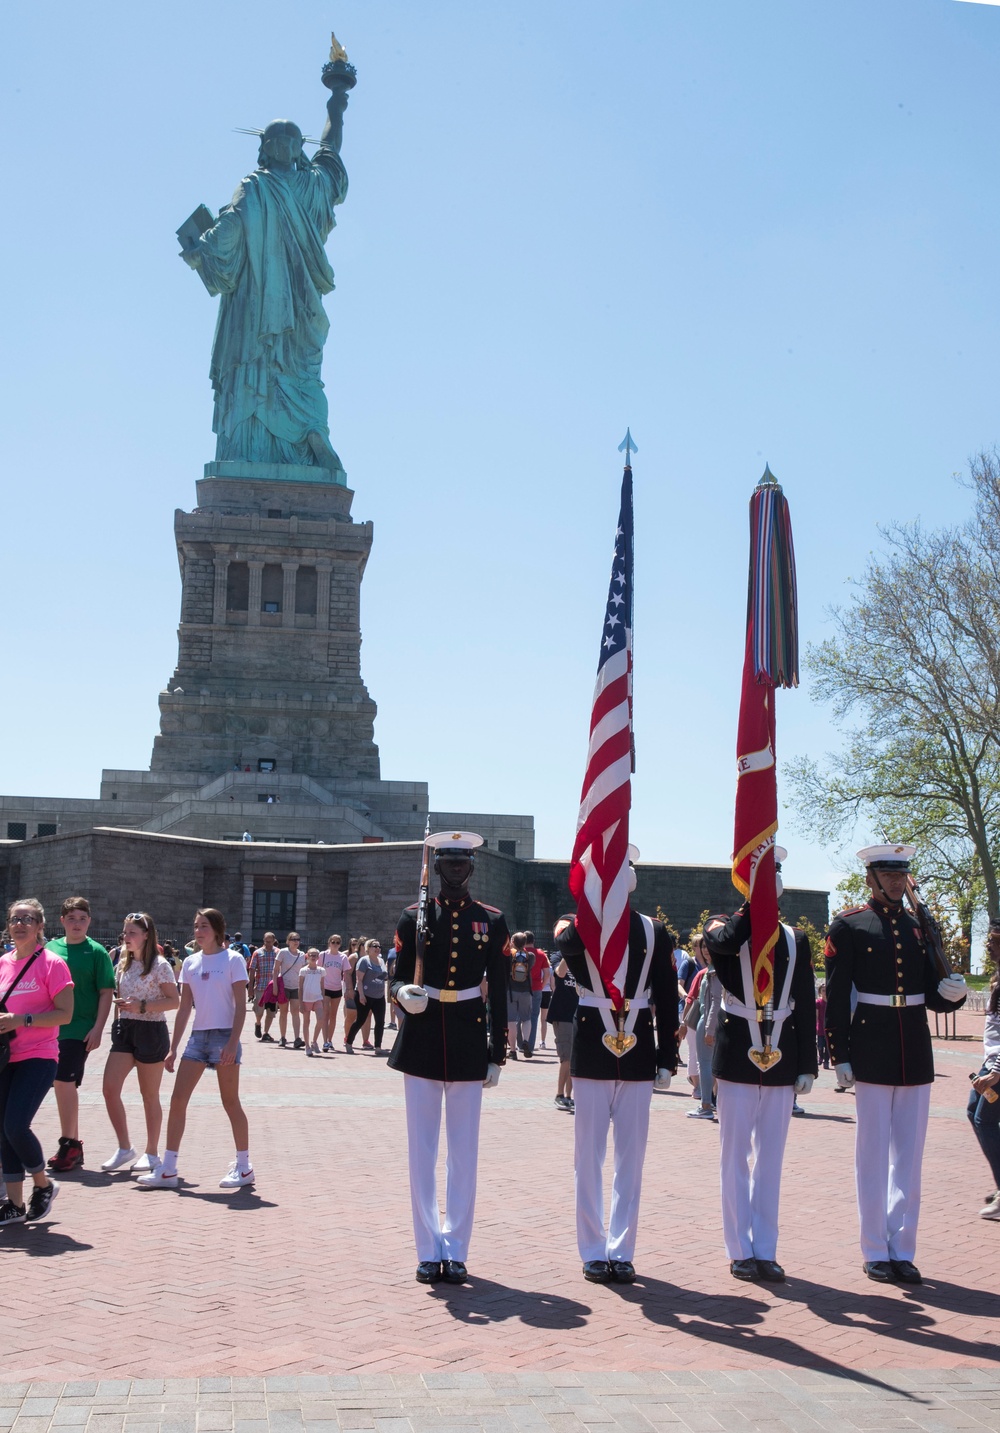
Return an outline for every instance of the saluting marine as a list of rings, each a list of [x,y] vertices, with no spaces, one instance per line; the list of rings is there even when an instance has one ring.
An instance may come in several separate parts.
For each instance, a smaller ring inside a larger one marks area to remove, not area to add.
[[[426,942],[418,950],[418,905],[403,911],[394,937],[397,956],[391,991],[406,1014],[387,1063],[404,1074],[412,1212],[418,1261],[416,1281],[462,1283],[467,1279],[466,1258],[473,1228],[482,1090],[496,1085],[506,1056],[506,959],[510,937],[503,913],[468,896],[476,849],[484,842],[480,835],[462,832],[427,835],[424,849],[434,851],[434,871],[440,878],[440,894],[426,905]],[[442,1226],[436,1191],[435,1172],[444,1100],[448,1151],[445,1219]]]
[[[704,938],[725,993],[711,1066],[718,1081],[717,1105],[721,1139],[720,1174],[724,1241],[732,1275],[740,1280],[784,1281],[784,1270],[776,1260],[782,1162],[795,1094],[808,1094],[818,1070],[815,1030],[815,985],[809,944],[805,932],[783,925],[774,953],[773,985],[776,996],[770,1054],[765,1058],[751,970],[749,901],[731,916],[713,916],[705,923]],[[780,872],[787,851],[774,848],[779,898],[782,892]]]
[[[826,947],[826,1038],[840,1086],[856,1088],[856,1179],[864,1273],[875,1282],[921,1283],[921,1276],[914,1262],[920,1199],[921,1166],[934,1070],[926,1008],[942,1012],[960,1008],[968,992],[962,975],[940,977],[920,924],[902,903],[915,846],[881,844],[859,850],[872,896],[867,905],[840,913],[831,924]],[[852,1012],[852,988],[856,993],[856,1009]]]
[[[577,1240],[585,1278],[592,1283],[633,1283],[640,1196],[653,1087],[667,1089],[677,1068],[678,997],[672,938],[664,925],[634,911],[630,911],[629,938],[623,963],[612,983],[623,999],[617,1008],[605,989],[598,967],[588,952],[572,918],[566,916],[555,928],[555,942],[576,982],[579,1002],[575,1018],[571,1068],[575,1106],[575,1171]],[[610,1126],[614,1134],[614,1161],[609,1222],[606,1229],[602,1171]],[[635,889],[635,870],[630,870],[630,891]],[[639,854],[629,847],[630,862]]]

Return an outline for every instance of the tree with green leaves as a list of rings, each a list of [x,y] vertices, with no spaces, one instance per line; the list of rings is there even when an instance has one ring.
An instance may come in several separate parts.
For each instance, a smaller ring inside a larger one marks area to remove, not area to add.
[[[966,483],[974,497],[974,514],[965,524],[932,533],[918,524],[894,524],[881,530],[886,550],[871,560],[848,605],[832,612],[836,635],[808,649],[806,662],[819,700],[828,702],[846,738],[844,750],[819,762],[807,758],[791,764],[787,774],[799,825],[826,846],[841,849],[850,836],[911,842],[918,847],[918,876],[938,905],[953,916],[960,940],[969,948],[973,913],[984,905],[991,919],[1000,914],[1000,453],[983,453],[972,463]]]

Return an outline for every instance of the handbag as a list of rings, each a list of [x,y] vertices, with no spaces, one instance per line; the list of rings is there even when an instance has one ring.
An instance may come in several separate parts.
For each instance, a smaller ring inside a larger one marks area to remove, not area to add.
[[[7,1014],[6,1002],[18,984],[45,947],[39,946],[26,963],[0,1000],[0,1010]],[[10,1060],[11,1050],[11,1043],[16,1034],[15,1030],[0,1035],[0,1072],[4,1069]]]

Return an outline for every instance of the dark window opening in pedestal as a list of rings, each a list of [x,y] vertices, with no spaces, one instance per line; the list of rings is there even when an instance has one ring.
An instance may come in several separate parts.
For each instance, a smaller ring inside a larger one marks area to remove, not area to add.
[[[310,566],[299,566],[296,575],[295,610],[296,614],[309,615],[315,616],[317,611],[317,568]]]
[[[247,611],[249,606],[249,568],[247,562],[230,562],[227,573],[227,610],[238,611]]]
[[[288,931],[295,928],[296,912],[296,895],[294,879],[275,877],[256,877],[254,883],[252,924],[255,938],[260,938],[265,930],[272,929],[283,940]]]
[[[53,822],[39,822],[37,830],[38,837],[49,836],[57,834],[58,828],[57,823]]]
[[[271,804],[275,804],[277,800],[277,797],[275,793],[258,793],[257,799],[258,803]]]
[[[270,508],[266,510],[268,519],[280,519],[282,516],[282,510],[279,508]]]
[[[516,856],[516,841],[502,839],[498,840],[497,847],[499,853],[511,856]]]
[[[280,612],[283,589],[283,573],[281,564],[264,564],[261,580],[261,610],[265,612]]]
[[[27,824],[23,822],[7,822],[7,838],[14,840],[25,840],[27,837]]]

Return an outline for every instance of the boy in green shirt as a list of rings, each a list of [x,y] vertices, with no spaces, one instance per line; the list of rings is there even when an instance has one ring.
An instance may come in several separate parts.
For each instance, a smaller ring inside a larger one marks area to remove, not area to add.
[[[89,902],[84,897],[70,897],[63,902],[61,916],[65,937],[48,942],[48,949],[67,961],[73,978],[75,998],[73,1020],[59,1029],[59,1059],[54,1086],[61,1130],[58,1151],[46,1162],[51,1170],[62,1173],[84,1164],[83,1145],[79,1137],[79,1089],[88,1055],[99,1046],[110,1011],[115,988],[115,972],[107,950],[86,935],[91,921]]]

